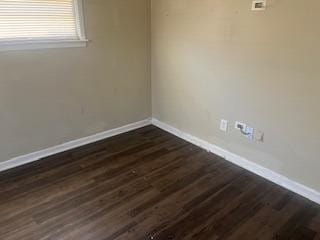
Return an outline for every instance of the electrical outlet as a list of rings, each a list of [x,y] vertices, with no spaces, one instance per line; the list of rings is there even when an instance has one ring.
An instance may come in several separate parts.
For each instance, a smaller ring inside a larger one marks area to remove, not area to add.
[[[264,132],[260,130],[258,130],[255,134],[255,140],[260,142],[264,142]]]
[[[225,120],[222,119],[220,123],[220,130],[226,132],[227,132],[228,128],[228,122],[229,121]]]
[[[246,136],[247,138],[253,141],[254,139],[254,128],[252,127],[247,126],[245,131],[247,135]]]
[[[245,131],[246,129],[246,124],[238,121],[236,121],[235,124],[235,129],[237,129],[241,131],[241,130]]]

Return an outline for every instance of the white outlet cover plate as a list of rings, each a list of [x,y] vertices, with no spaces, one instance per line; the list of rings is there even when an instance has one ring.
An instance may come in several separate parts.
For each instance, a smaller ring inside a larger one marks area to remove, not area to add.
[[[264,132],[260,130],[259,130],[255,132],[255,137],[256,141],[264,142]]]
[[[246,129],[246,133],[248,134],[247,137],[248,139],[253,140],[254,140],[254,128],[252,127],[247,126]]]
[[[225,120],[222,119],[220,123],[220,130],[226,132],[228,129],[228,122],[229,121]]]

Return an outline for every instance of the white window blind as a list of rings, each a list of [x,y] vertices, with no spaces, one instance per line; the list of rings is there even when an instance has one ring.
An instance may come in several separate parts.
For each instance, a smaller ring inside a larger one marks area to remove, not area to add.
[[[0,0],[0,42],[21,41],[27,41],[70,40],[79,40],[84,39],[83,32],[81,32],[81,25],[79,15],[80,15],[79,10],[78,0]]]

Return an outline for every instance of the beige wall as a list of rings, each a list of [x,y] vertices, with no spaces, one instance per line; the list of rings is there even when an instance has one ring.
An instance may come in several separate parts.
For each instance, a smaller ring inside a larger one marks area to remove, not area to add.
[[[152,5],[152,77],[153,111],[154,117],[171,125],[231,151],[319,191],[320,187],[319,173],[320,169],[319,147],[320,143],[320,93],[320,49],[318,45],[320,41],[320,29],[317,25],[320,20],[320,2],[316,0],[303,1],[299,0],[269,0],[268,10],[264,12],[250,12],[251,0],[153,0]],[[233,129],[226,135],[219,130],[219,121],[223,118],[232,121],[241,120],[265,132],[265,143],[250,142]]]
[[[87,36],[92,41],[87,48],[78,48],[43,50],[0,52],[0,161],[4,161],[14,157],[36,151],[75,139],[144,119],[150,116],[151,110],[149,60],[150,56],[149,47],[149,0],[84,0]]]
[[[236,153],[310,187],[320,190],[319,174],[320,162],[317,149],[320,145],[320,128],[318,124],[320,117],[319,71],[320,67],[320,29],[315,26],[319,19],[320,1],[309,0],[308,5],[302,0],[269,0],[268,10],[264,12],[251,12],[251,0],[153,0],[152,5],[152,64],[152,104],[154,117],[201,138]],[[0,52],[0,162],[8,159],[147,118],[151,115],[150,68],[150,23],[149,0],[85,0],[86,30],[91,43],[85,48]],[[241,120],[265,132],[265,143],[250,142],[233,129],[226,135],[217,128],[221,118],[231,121]]]

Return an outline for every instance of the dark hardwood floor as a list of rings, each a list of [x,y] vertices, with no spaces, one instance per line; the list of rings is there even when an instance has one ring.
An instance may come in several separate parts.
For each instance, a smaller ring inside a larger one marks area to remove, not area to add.
[[[320,207],[305,199],[259,177],[225,161],[220,158],[163,131],[153,126],[143,128],[83,147],[47,158],[38,162],[0,173],[0,240],[15,240],[66,239],[79,240],[184,239],[239,239],[243,240],[258,239],[320,239]]]

